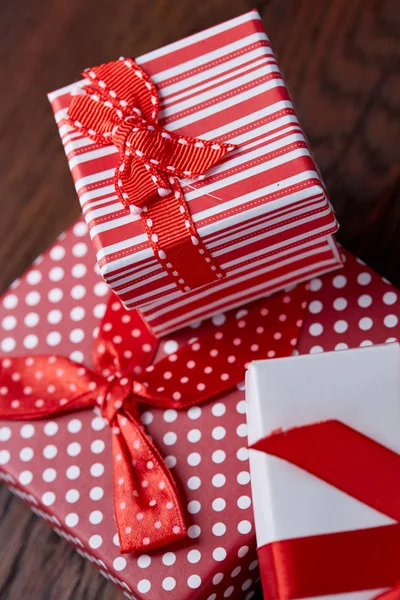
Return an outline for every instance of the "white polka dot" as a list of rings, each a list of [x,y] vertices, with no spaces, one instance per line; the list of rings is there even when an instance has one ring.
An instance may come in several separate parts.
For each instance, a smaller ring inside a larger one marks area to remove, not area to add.
[[[43,471],[42,475],[42,479],[47,483],[50,483],[56,480],[57,474],[56,470],[53,468],[47,468]]]
[[[226,454],[223,450],[219,449],[215,451],[214,451],[212,455],[212,461],[217,464],[219,464],[225,461],[226,455]]]
[[[151,563],[151,559],[149,555],[143,554],[138,557],[137,563],[139,567],[143,569],[149,567]]]
[[[0,465],[4,465],[8,463],[11,457],[10,452],[7,450],[1,450],[0,453]],[[20,457],[22,460],[21,456],[21,452],[20,455]]]
[[[373,324],[373,320],[369,317],[364,317],[360,319],[358,324],[360,329],[364,331],[366,331],[372,328]]]
[[[252,530],[252,526],[251,522],[247,520],[242,520],[238,525],[238,529],[239,533],[243,534],[247,534],[248,533]]]
[[[315,300],[309,303],[308,309],[312,314],[316,314],[320,313],[323,307],[322,302],[319,301],[319,300]]]
[[[26,447],[20,450],[19,456],[22,462],[28,462],[33,459],[34,453],[33,449],[29,447]]]
[[[212,554],[214,560],[219,562],[224,560],[226,558],[227,554],[226,550],[224,548],[220,547],[216,548],[215,548]]]
[[[219,512],[223,511],[226,507],[226,502],[224,498],[215,498],[212,503],[212,507],[215,512]]]
[[[27,425],[23,425],[20,430],[20,434],[22,438],[27,439],[32,438],[35,432],[35,428],[34,426],[30,424],[25,424]]]
[[[78,300],[82,299],[85,295],[86,293],[86,289],[83,285],[79,284],[72,287],[71,291],[71,295],[73,299]]]
[[[82,242],[75,244],[72,249],[72,253],[74,257],[79,258],[80,258],[86,255],[88,248],[86,244]]]
[[[371,282],[372,278],[370,273],[366,272],[362,272],[364,273],[360,273],[357,278],[357,283],[358,281],[359,285],[367,285]]]
[[[199,453],[195,452],[194,452],[190,454],[189,455],[187,459],[188,464],[193,467],[199,465],[201,461],[201,456]]]
[[[70,316],[73,321],[78,322],[76,321],[81,321],[85,316],[85,310],[84,308],[80,306],[75,306],[70,312]]]
[[[190,575],[187,581],[188,586],[192,589],[196,589],[200,587],[202,581],[199,575]]]
[[[244,447],[243,447],[239,449],[238,450],[236,454],[237,458],[241,461],[245,461],[248,460],[249,453],[248,448]]]
[[[54,282],[58,282],[62,280],[64,276],[64,272],[63,268],[58,266],[53,268],[49,271],[49,279]]]
[[[392,291],[388,291],[390,292],[386,292],[383,297],[383,302],[387,305],[392,305],[396,302],[398,297],[396,293]]]
[[[69,480],[73,480],[77,479],[80,475],[81,471],[79,466],[75,465],[72,465],[68,467],[66,471],[66,475]]]
[[[103,475],[105,470],[104,465],[101,463],[95,463],[91,465],[90,470],[90,474],[94,477],[99,477]]]
[[[73,232],[75,236],[80,237],[87,235],[88,231],[88,229],[86,223],[82,220],[76,223],[73,228]]]
[[[65,255],[65,249],[61,246],[53,246],[50,251],[50,257],[53,261],[57,261],[63,259]]]
[[[68,490],[65,496],[67,502],[70,503],[74,503],[78,501],[80,497],[80,494],[78,490],[74,489],[69,489],[71,490]]]
[[[25,470],[27,471],[22,471],[19,476],[19,482],[23,485],[28,485],[32,482],[33,478],[33,476],[32,472]]]
[[[60,333],[61,332],[53,331],[47,335],[46,340],[48,345],[53,347],[59,345],[61,341],[62,337]]]
[[[164,460],[166,464],[170,469],[176,466],[177,460],[175,456],[169,455],[170,456],[166,456]]]
[[[59,429],[59,427],[57,423],[55,422],[47,422],[43,427],[45,435],[49,436],[53,436],[56,435]]]
[[[335,332],[340,334],[346,332],[348,328],[348,324],[347,321],[343,320],[339,320],[334,323],[334,328]]]
[[[97,486],[91,489],[89,495],[91,499],[91,500],[96,501],[100,500],[104,495],[104,491],[101,487]]]
[[[49,312],[47,316],[47,319],[50,324],[57,324],[62,320],[62,316],[63,316],[61,311],[57,309],[54,309]]]
[[[67,454],[70,456],[74,457],[80,454],[81,450],[81,445],[77,442],[71,442],[67,447]]]
[[[398,318],[397,316],[393,314],[388,314],[384,319],[384,325],[389,328],[395,327],[396,326],[398,322]]]
[[[84,356],[82,352],[77,350],[75,351],[74,351],[69,354],[69,358],[73,361],[78,363],[82,363],[84,360]]]
[[[249,551],[249,547],[247,546],[243,546],[239,549],[238,553],[238,557],[241,558],[242,558],[247,555],[248,551]]]
[[[103,440],[94,440],[91,444],[91,451],[96,454],[102,453],[105,447],[105,444]]]
[[[231,596],[234,590],[234,586],[230,586],[225,590],[224,595],[225,599],[226,598]]]
[[[371,296],[367,294],[362,294],[358,299],[358,305],[363,308],[368,308],[372,303],[372,298]]]
[[[50,492],[45,492],[42,496],[42,501],[45,506],[49,506],[53,505],[56,499],[54,492],[48,491]]]
[[[163,579],[162,584],[163,589],[167,591],[172,591],[176,586],[176,580],[172,577],[170,576]]]
[[[314,346],[310,348],[310,354],[314,354],[321,353],[323,352],[323,348],[321,346],[317,345]]]
[[[226,320],[226,318],[225,314],[221,313],[216,315],[212,318],[212,323],[216,326],[220,326],[224,324]]]
[[[56,457],[58,452],[58,450],[57,446],[56,446],[52,444],[45,446],[45,448],[43,450],[43,455],[45,458],[50,460]]]
[[[78,524],[79,520],[79,518],[77,514],[75,513],[70,513],[66,515],[65,522],[68,527],[74,527]]]
[[[106,304],[101,303],[99,304],[98,304],[94,307],[93,312],[94,316],[99,319],[102,319],[105,313],[106,309]]]
[[[212,437],[216,440],[220,440],[224,438],[226,434],[226,432],[225,428],[221,426],[216,426],[212,431]]]
[[[219,402],[212,405],[212,414],[217,417],[223,416],[224,415],[226,411],[226,407],[223,403]]]
[[[190,408],[189,407],[188,414],[187,412],[189,418],[193,420],[194,420],[198,419],[201,415],[202,412],[200,407],[194,406]]]
[[[91,428],[96,431],[100,431],[104,429],[106,425],[106,421],[101,417],[95,417],[91,422]]]
[[[187,559],[191,564],[195,564],[199,562],[201,558],[201,553],[199,550],[195,549],[194,550],[190,550],[187,555]]]
[[[69,432],[74,434],[79,432],[82,428],[82,422],[78,419],[73,419],[69,421],[67,425],[67,428]]]
[[[94,287],[94,291],[95,295],[100,297],[104,296],[108,294],[109,289],[106,283],[102,282],[97,282]]]
[[[177,418],[178,414],[176,410],[172,409],[167,409],[169,410],[164,411],[163,417],[164,421],[168,422],[169,423],[174,422]]]
[[[314,323],[309,327],[309,331],[310,335],[315,336],[320,336],[323,331],[323,326],[319,323]]]
[[[187,484],[189,489],[194,490],[198,489],[201,485],[201,479],[197,476],[193,476],[188,479]]]
[[[120,571],[124,570],[127,564],[127,562],[125,558],[121,556],[118,557],[113,560],[113,566],[116,571]]]
[[[248,590],[251,586],[253,582],[251,579],[248,579],[242,584],[241,589],[244,591]]]
[[[219,474],[214,475],[212,479],[212,483],[214,487],[219,487],[217,488],[224,486],[226,482],[226,477],[222,474],[219,473]]]
[[[85,276],[87,271],[87,267],[83,264],[81,263],[77,263],[72,267],[72,271],[71,272],[73,277],[78,279],[83,277]]]
[[[238,402],[236,406],[236,409],[239,414],[246,414],[247,409],[247,405],[245,400],[242,400]]]
[[[239,473],[237,477],[237,480],[239,484],[244,485],[248,484],[250,481],[250,473],[247,471],[243,471]]]
[[[346,343],[340,342],[342,343],[338,343],[335,347],[335,351],[345,350],[348,349],[348,345]]]
[[[71,331],[69,337],[70,341],[74,343],[80,343],[84,340],[85,336],[85,332],[81,329],[80,328],[76,328]]]
[[[151,424],[154,418],[154,416],[152,412],[150,411],[144,411],[140,416],[140,418],[142,422],[144,425],[148,425]]]
[[[32,270],[27,273],[26,280],[30,285],[36,285],[41,281],[42,277],[42,275],[40,271],[36,270]]]
[[[193,429],[188,432],[187,437],[188,441],[192,443],[196,443],[201,440],[202,435],[201,431],[198,429]]]
[[[199,526],[197,525],[193,525],[188,528],[188,536],[192,539],[194,539],[200,536],[201,532],[201,530]]]
[[[339,297],[335,299],[333,303],[333,306],[335,310],[340,311],[345,310],[348,304],[348,303],[346,299],[342,297]]]
[[[312,292],[315,292],[320,290],[322,286],[322,282],[320,279],[316,278],[315,278],[311,280],[309,284],[309,287]]]
[[[3,303],[4,308],[10,310],[14,308],[18,305],[18,297],[14,294],[7,294],[3,299],[2,303]]]
[[[163,440],[165,445],[172,445],[176,443],[177,439],[177,434],[174,432],[168,432],[164,435]]]
[[[213,524],[212,530],[213,534],[218,537],[224,535],[226,532],[226,526],[224,523],[220,522]]]
[[[5,426],[4,427],[0,427],[0,442],[4,442],[8,441],[11,437],[12,433],[10,428]]]
[[[30,312],[25,316],[24,321],[25,325],[28,327],[34,327],[38,325],[40,319],[38,314],[34,312]]]
[[[17,323],[17,321],[16,317],[10,315],[3,318],[1,325],[2,325],[3,330],[8,331],[12,330],[16,327]]]
[[[172,566],[176,561],[176,555],[172,552],[168,552],[164,554],[162,558],[162,561],[165,566]]]
[[[101,536],[99,535],[92,535],[89,539],[89,546],[93,549],[97,549],[100,547],[101,547],[103,541]]]
[[[241,571],[241,567],[239,566],[234,569],[233,570],[231,574],[232,579],[233,578],[237,576]]]
[[[49,291],[48,296],[49,301],[53,303],[56,303],[61,301],[63,297],[63,291],[59,288],[54,288]]]
[[[143,593],[147,593],[151,588],[151,584],[149,580],[143,579],[138,582],[137,588],[139,592]]]
[[[28,306],[35,306],[39,304],[41,297],[38,291],[31,291],[26,295],[25,300],[25,301]]]
[[[5,337],[1,342],[0,346],[2,351],[5,352],[9,352],[13,351],[16,345],[15,339],[11,337]]]
[[[245,423],[241,423],[237,428],[236,432],[239,437],[247,437],[247,424]]]
[[[90,523],[96,525],[102,522],[103,518],[103,515],[101,511],[95,510],[90,513],[89,518]]]
[[[197,514],[201,509],[201,503],[198,501],[194,500],[189,502],[187,508],[189,513],[192,514]]]
[[[165,342],[163,346],[164,352],[167,354],[173,354],[177,352],[178,348],[179,347],[177,342],[173,340],[169,340]]]
[[[347,282],[347,280],[345,276],[341,275],[338,275],[334,277],[332,282],[334,287],[338,289],[344,288]]]
[[[216,573],[218,574],[214,575],[213,580],[212,579],[214,585],[218,585],[223,579],[224,578],[224,574],[222,573]]]
[[[237,504],[240,509],[246,509],[250,507],[251,505],[251,498],[248,496],[245,495],[238,498]]]

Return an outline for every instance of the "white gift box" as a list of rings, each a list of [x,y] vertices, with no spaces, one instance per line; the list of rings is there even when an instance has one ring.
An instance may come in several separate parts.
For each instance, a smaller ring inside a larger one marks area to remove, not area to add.
[[[397,342],[351,350],[253,362],[248,370],[246,391],[249,446],[279,429],[285,431],[292,428],[333,419],[338,420],[400,455],[400,347]],[[293,464],[251,448],[250,454],[253,500],[258,548],[278,541],[378,527],[395,523],[392,519]],[[338,600],[370,600],[386,590],[374,589],[323,597]]]

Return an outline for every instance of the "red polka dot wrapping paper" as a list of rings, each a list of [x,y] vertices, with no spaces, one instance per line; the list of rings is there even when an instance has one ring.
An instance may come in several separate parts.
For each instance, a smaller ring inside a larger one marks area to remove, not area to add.
[[[96,411],[83,411],[48,420],[29,422],[0,422],[0,471],[2,479],[43,517],[131,598],[188,599],[251,598],[258,583],[258,569],[250,487],[244,391],[241,386],[212,402],[183,411],[142,408],[141,420],[156,443],[178,483],[189,528],[189,538],[168,547],[139,554],[120,556],[112,511],[112,476],[111,443],[108,427]],[[4,360],[13,355],[60,354],[90,366],[93,341],[108,298],[108,289],[99,274],[84,222],[80,220],[43,255],[39,257],[23,277],[15,282],[0,302],[0,349]],[[345,266],[341,271],[311,280],[308,311],[296,352],[311,353],[384,342],[399,337],[399,305],[397,290],[349,253],[344,252]],[[173,355],[184,342],[195,346],[200,323],[161,340],[159,355]],[[225,315],[221,313],[201,326],[217,331],[224,321]],[[237,314],[239,320],[246,314],[244,306]],[[0,398],[7,392],[0,389]]]

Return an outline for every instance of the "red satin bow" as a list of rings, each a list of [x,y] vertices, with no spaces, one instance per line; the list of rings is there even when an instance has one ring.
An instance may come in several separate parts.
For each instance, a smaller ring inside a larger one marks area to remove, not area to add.
[[[194,226],[179,183],[180,178],[197,178],[215,164],[228,152],[233,149],[233,145],[191,138],[168,131],[157,124],[159,101],[156,87],[143,70],[131,59],[121,59],[86,70],[83,75],[91,84],[83,88],[83,93],[74,96],[68,111],[67,123],[80,133],[101,145],[115,144],[119,152],[119,162],[115,172],[115,189],[122,204],[133,213],[141,212],[144,225],[156,257],[174,278],[176,285],[184,291],[212,282],[224,275],[203,244]]]
[[[283,304],[283,293],[249,305],[246,315],[238,319],[232,310],[223,325],[200,335],[195,348],[189,345],[152,365],[152,361],[158,342],[147,329],[137,311],[125,311],[120,303],[112,299],[109,304],[94,349],[94,371],[65,358],[52,356],[12,357],[3,360],[0,375],[0,386],[8,389],[8,397],[0,402],[0,418],[14,420],[44,418],[70,411],[98,406],[111,427],[114,464],[114,511],[122,553],[164,545],[185,535],[186,529],[177,489],[169,471],[160,454],[146,434],[138,418],[137,403],[144,403],[159,407],[180,409],[208,400],[240,383],[244,377],[245,366],[248,361],[269,355],[284,356],[290,355],[296,343],[306,304],[306,289],[303,284],[290,292],[290,305]],[[284,309],[286,314],[286,321],[278,320]]]
[[[285,540],[268,544],[258,549],[262,571],[264,596],[266,600],[288,600],[369,590],[390,589],[374,598],[384,600],[400,600],[400,592],[400,455],[338,421],[327,421],[272,434],[254,444],[254,448],[285,460],[303,469],[396,521],[395,524],[372,528]]]

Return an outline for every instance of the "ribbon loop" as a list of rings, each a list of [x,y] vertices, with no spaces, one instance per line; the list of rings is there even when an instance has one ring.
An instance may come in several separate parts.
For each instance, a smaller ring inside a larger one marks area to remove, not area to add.
[[[178,181],[185,178],[197,178],[223,158],[225,154],[233,149],[233,145],[191,138],[163,129],[157,122],[159,103],[156,87],[144,71],[131,59],[121,59],[86,70],[83,75],[91,83],[72,99],[68,112],[67,123],[78,132],[101,145],[113,143],[119,151],[119,160],[114,179],[116,192],[122,205],[132,213],[141,215],[144,227],[155,256],[178,289],[185,292],[216,281],[226,275],[199,238]],[[169,200],[165,211],[161,205]],[[148,208],[151,214],[141,214]],[[171,249],[170,255],[165,252],[167,248]],[[192,244],[199,246],[193,251]],[[157,226],[148,225],[157,221]]]

